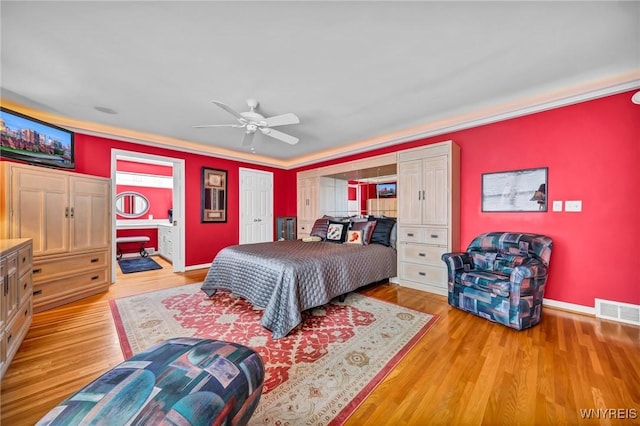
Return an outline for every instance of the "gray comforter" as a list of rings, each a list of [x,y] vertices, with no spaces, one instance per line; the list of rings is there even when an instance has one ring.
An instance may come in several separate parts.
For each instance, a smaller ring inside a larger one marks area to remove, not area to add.
[[[231,246],[220,251],[213,261],[201,289],[209,296],[213,296],[218,288],[226,289],[249,300],[253,305],[264,309],[261,325],[271,330],[274,338],[284,337],[302,321],[302,312],[311,308],[324,305],[334,298],[368,284],[396,276],[396,249],[376,244],[363,246],[325,242],[304,242],[296,240]]]

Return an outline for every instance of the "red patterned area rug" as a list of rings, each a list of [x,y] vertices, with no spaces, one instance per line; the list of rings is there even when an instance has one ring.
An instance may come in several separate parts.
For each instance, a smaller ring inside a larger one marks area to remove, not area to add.
[[[343,423],[436,321],[437,317],[355,293],[349,294],[344,302],[333,302],[325,306],[305,312],[303,322],[284,338],[273,340],[269,331],[260,325],[261,311],[242,298],[220,289],[211,299],[200,291],[200,283],[147,293],[111,301],[111,307],[125,359],[158,342],[173,337],[201,337],[235,342],[254,348],[263,359],[266,371],[264,388],[261,400],[251,420],[251,424],[286,425],[322,425]]]

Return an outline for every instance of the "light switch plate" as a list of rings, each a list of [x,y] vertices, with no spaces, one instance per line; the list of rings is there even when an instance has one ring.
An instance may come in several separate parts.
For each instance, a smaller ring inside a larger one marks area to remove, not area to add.
[[[562,212],[563,208],[563,201],[553,201],[552,206],[552,211],[557,212]]]
[[[568,199],[565,203],[565,211],[570,212],[581,212],[582,210],[582,201],[580,200],[575,200],[569,201]]]

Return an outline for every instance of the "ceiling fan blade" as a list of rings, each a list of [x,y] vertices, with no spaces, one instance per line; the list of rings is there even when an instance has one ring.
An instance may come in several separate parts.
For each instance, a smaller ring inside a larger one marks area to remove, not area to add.
[[[242,143],[243,146],[248,146],[252,144],[252,141],[255,134],[255,132],[245,132],[243,136]]]
[[[289,144],[293,145],[298,144],[299,140],[298,138],[284,133],[273,129],[267,128],[262,131],[262,133],[269,136]]]
[[[220,127],[230,127],[239,128],[244,127],[244,125],[238,124],[210,124],[208,125],[195,125],[191,127],[196,128],[201,128]]]
[[[214,100],[210,101],[228,112],[238,119],[240,121],[244,123],[246,120],[241,114],[233,109],[227,105],[221,102]]]
[[[286,113],[288,114],[284,114],[271,117],[265,119],[268,127],[280,126],[285,125],[295,124],[299,124],[300,122],[299,118],[295,114],[291,113]]]

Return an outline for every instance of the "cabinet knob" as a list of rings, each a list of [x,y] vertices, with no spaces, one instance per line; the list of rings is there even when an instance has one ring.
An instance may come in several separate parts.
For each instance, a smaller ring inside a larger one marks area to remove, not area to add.
[[[436,234],[430,234],[430,237],[433,238],[438,238],[438,235]]]
[[[407,236],[410,237],[414,237],[414,233],[407,233]]]
[[[421,257],[426,257],[426,254],[424,253],[419,253],[417,254]]]
[[[419,272],[418,275],[422,276],[426,276],[426,273],[424,272]]]

